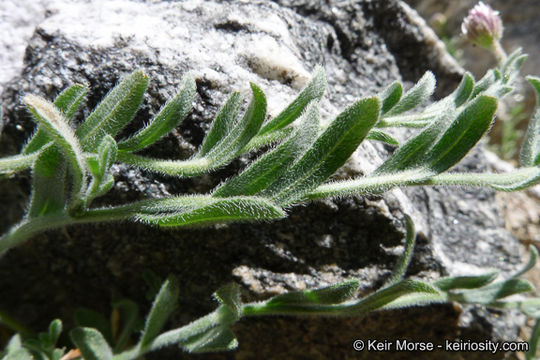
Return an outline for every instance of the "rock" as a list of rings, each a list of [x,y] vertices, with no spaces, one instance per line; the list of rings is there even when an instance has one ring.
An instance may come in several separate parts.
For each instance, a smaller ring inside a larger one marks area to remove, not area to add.
[[[455,86],[462,69],[450,61],[435,37],[416,14],[401,1],[287,2],[152,2],[116,0],[104,2],[48,2],[49,17],[38,25],[28,44],[21,73],[7,83],[1,97],[5,112],[1,149],[4,154],[16,153],[34,126],[20,102],[22,95],[30,92],[50,99],[69,84],[80,82],[90,85],[90,97],[81,115],[87,114],[121,77],[139,67],[151,76],[151,84],[143,107],[124,135],[134,131],[174,93],[184,73],[194,72],[199,96],[191,115],[175,131],[147,150],[146,154],[167,159],[189,157],[200,144],[213,117],[232,90],[239,89],[247,98],[250,80],[258,84],[267,93],[270,114],[276,114],[300,90],[317,64],[323,64],[328,76],[328,93],[323,103],[323,116],[328,120],[358,97],[374,94],[394,80],[416,81],[425,70],[432,69],[445,90]],[[520,244],[506,230],[492,190],[419,188],[393,191],[383,195],[320,201],[290,208],[288,219],[271,223],[218,225],[201,229],[166,231],[130,223],[77,226],[42,234],[8,253],[0,260],[0,306],[36,329],[43,329],[53,317],[61,317],[70,328],[75,307],[85,306],[105,314],[110,311],[110,301],[124,296],[148,309],[142,272],[147,268],[164,277],[173,272],[180,280],[180,310],[168,326],[178,326],[214,310],[211,293],[230,280],[241,284],[245,300],[261,299],[286,291],[318,287],[354,277],[361,281],[360,295],[367,294],[383,284],[402,250],[404,211],[413,215],[419,229],[418,243],[408,276],[433,279],[445,274],[477,273],[496,266],[504,274],[512,273],[520,262]],[[525,319],[514,314],[445,305],[377,313],[362,319],[291,318],[249,319],[234,326],[241,346],[235,353],[204,356],[208,358],[290,358],[307,356],[318,359],[354,357],[375,359],[389,356],[385,353],[353,353],[352,340],[403,338],[439,342],[445,339],[515,339]],[[116,187],[101,203],[121,203],[150,196],[206,192],[242,167],[251,159],[247,156],[211,175],[180,181],[115,164]],[[23,214],[29,174],[22,174],[10,180],[2,180],[1,193],[3,218],[0,225],[4,230]],[[365,142],[342,172],[354,175],[371,171],[389,153],[383,145]],[[474,151],[460,167],[467,170],[486,170],[483,150]],[[148,358],[176,359],[188,356],[169,348]],[[460,353],[437,353],[439,359],[457,359]],[[483,359],[485,354],[477,353],[466,357]],[[419,354],[418,358],[431,358],[432,354]]]

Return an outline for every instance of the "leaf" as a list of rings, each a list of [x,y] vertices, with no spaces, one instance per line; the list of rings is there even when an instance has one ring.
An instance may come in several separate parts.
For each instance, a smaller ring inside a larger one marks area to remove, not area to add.
[[[8,352],[2,359],[3,360],[34,360],[34,358],[31,353],[27,350],[23,348],[21,348],[16,350]]]
[[[453,300],[464,303],[481,304],[488,304],[493,301],[513,295],[526,292],[534,291],[534,288],[530,282],[522,279],[511,278],[511,279],[506,280],[494,283],[478,289],[465,290],[458,293],[450,293],[450,299]]]
[[[83,154],[78,141],[74,133],[56,107],[52,104],[41,98],[31,95],[27,95],[23,100],[34,117],[53,140],[66,160],[71,178],[72,182],[72,191],[71,202],[72,204],[80,199],[82,192],[86,185],[85,172],[85,162]]]
[[[317,101],[321,99],[326,89],[326,77],[323,67],[317,66],[314,71],[312,79],[308,84],[292,102],[277,116],[263,126],[259,134],[263,134],[280,129],[288,125],[297,119],[302,113],[309,103],[315,100]]]
[[[86,86],[79,84],[75,84],[60,93],[55,99],[54,104],[67,120],[71,120],[75,113],[80,107],[86,96],[88,89]],[[45,145],[51,141],[51,138],[46,131],[38,127],[38,130],[22,150],[22,154],[29,154],[38,151]]]
[[[303,116],[303,120],[290,136],[281,144],[274,149],[266,153],[254,162],[239,175],[228,180],[212,194],[216,197],[223,197],[247,195],[253,195],[258,193],[264,189],[281,175],[287,172],[292,163],[310,147],[317,135],[319,124],[319,115],[317,103],[312,103],[307,108]]]
[[[111,349],[101,333],[95,329],[82,327],[77,327],[70,332],[70,337],[73,342],[80,350],[84,359],[85,360],[109,360],[113,358],[113,354]]]
[[[434,285],[442,291],[446,291],[458,289],[473,289],[480,288],[487,285],[491,283],[496,279],[500,272],[496,271],[476,276],[465,276],[447,277],[439,279],[434,282]]]
[[[272,198],[278,204],[284,206],[288,205],[301,198],[308,192],[324,181],[343,165],[364,139],[379,118],[380,108],[379,100],[375,97],[360,100],[343,111],[326,129],[317,139],[313,145],[305,153],[288,171],[273,182],[261,195]]]
[[[451,167],[464,157],[490,127],[497,107],[497,99],[483,95],[477,97],[471,102],[455,117],[454,112],[449,109],[429,127],[397,149],[395,153],[378,168],[372,175],[389,174],[417,168],[426,173],[426,177],[443,172]]]
[[[240,319],[242,311],[242,306],[240,294],[240,290],[237,284],[231,282],[230,284],[220,287],[213,295],[217,301],[228,309],[232,316],[232,319],[227,319],[226,323],[232,323]]]
[[[196,92],[196,86],[195,81],[192,75],[188,73],[184,76],[180,90],[176,96],[165,105],[149,124],[132,137],[119,143],[118,148],[122,151],[126,151],[133,152],[138,151],[154,143],[173,129],[185,118],[191,109]]]
[[[213,168],[226,164],[240,153],[241,151],[258,132],[265,118],[266,112],[266,98],[262,90],[251,82],[253,97],[243,117],[225,137],[208,152],[205,156],[214,162]],[[201,157],[201,152],[197,156]]]
[[[284,306],[293,304],[298,305],[331,304],[338,304],[350,299],[358,289],[359,285],[359,281],[356,279],[353,279],[319,289],[289,292],[275,296],[265,302],[269,306]]]
[[[96,150],[100,143],[102,138],[107,134],[114,136],[130,122],[139,108],[148,84],[148,77],[141,71],[136,71],[124,78],[101,102],[81,125],[76,132],[82,146],[85,151],[92,152]]]
[[[75,324],[79,327],[92,328],[96,329],[99,333],[103,335],[108,342],[112,343],[113,339],[111,327],[110,322],[100,313],[90,309],[86,308],[77,308],[74,313]]]
[[[141,346],[144,347],[148,346],[159,334],[171,314],[176,308],[178,303],[179,289],[177,281],[174,277],[168,277],[166,281],[163,284],[158,294],[155,299],[149,314],[146,320],[146,322],[140,342]]]
[[[537,101],[536,109],[529,123],[527,131],[523,141],[521,152],[521,162],[522,166],[527,167],[538,165],[540,162],[540,78],[529,76],[527,79],[536,91]]]
[[[529,259],[526,265],[520,270],[512,276],[512,278],[516,278],[526,273],[533,268],[536,264],[539,256],[538,251],[534,245],[529,245]]]
[[[454,101],[454,106],[458,107],[464,104],[471,97],[474,87],[474,79],[472,75],[467,71],[463,76],[461,81],[457,89],[453,92],[452,97]]]
[[[465,108],[457,117],[426,156],[426,163],[428,168],[437,174],[447,170],[461,160],[489,129],[493,121],[497,107],[497,99],[486,96],[479,96],[469,104]]]
[[[414,224],[411,217],[405,213],[404,215],[406,226],[406,238],[405,242],[404,251],[400,257],[390,277],[386,282],[384,286],[389,286],[397,283],[402,280],[405,274],[412,257],[415,244],[416,240],[416,232]]]
[[[540,319],[536,319],[535,324],[534,326],[528,342],[530,346],[530,347],[526,353],[526,360],[534,360],[538,358],[536,356],[537,354],[540,341]]]
[[[232,350],[238,348],[238,342],[233,333],[228,327],[218,326],[200,335],[183,345],[184,348],[189,352],[196,353],[200,353],[222,351]]]
[[[248,221],[276,219],[285,217],[285,214],[281,208],[268,200],[257,197],[232,197],[230,198],[216,199],[209,204],[200,207],[195,209],[189,209],[185,211],[167,214],[167,213],[155,215],[139,214],[138,218],[146,223],[167,227],[188,226],[202,224],[209,224],[218,222],[250,220]]]
[[[412,88],[408,90],[398,103],[394,106],[388,111],[387,115],[397,115],[412,109],[419,105],[425,101],[430,97],[433,92],[435,88],[435,78],[433,74],[428,71],[422,77]]]
[[[197,154],[197,156],[201,157],[207,154],[214,146],[228,135],[233,128],[237,117],[242,98],[239,92],[233,92],[230,96],[225,104],[218,113]]]
[[[63,328],[62,323],[60,319],[55,319],[50,323],[48,331],[49,338],[52,345],[55,345],[59,338]]]
[[[66,189],[65,179],[66,173],[66,165],[64,159],[56,146],[49,146],[40,152],[34,164],[32,171],[32,192],[28,214],[29,218],[34,218],[51,214],[58,214],[65,211],[66,201],[65,195]]]
[[[395,146],[399,146],[399,143],[397,139],[396,139],[391,135],[385,132],[378,130],[371,130],[367,136],[366,139],[379,141]]]
[[[494,84],[497,80],[494,70],[488,70],[482,79],[479,80],[475,85],[472,93],[470,97],[471,99],[484,92]]]
[[[118,150],[116,142],[110,135],[105,135],[100,144],[98,148],[99,177],[101,180],[105,174],[115,162]]]
[[[403,89],[402,85],[399,81],[395,81],[382,91],[378,96],[382,104],[381,109],[381,114],[385,114],[395,106],[400,100],[403,93]]]

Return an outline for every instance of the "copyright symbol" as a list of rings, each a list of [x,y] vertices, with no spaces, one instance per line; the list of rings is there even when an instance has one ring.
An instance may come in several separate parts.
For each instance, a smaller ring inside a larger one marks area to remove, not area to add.
[[[363,341],[361,340],[355,340],[353,343],[353,349],[356,351],[362,351],[364,349],[365,345]]]

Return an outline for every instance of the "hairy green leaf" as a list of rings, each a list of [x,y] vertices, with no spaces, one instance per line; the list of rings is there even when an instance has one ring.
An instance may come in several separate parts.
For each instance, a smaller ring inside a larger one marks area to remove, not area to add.
[[[394,138],[394,137],[387,133],[379,130],[374,130],[372,129],[367,136],[366,139],[379,141],[395,146],[399,146],[399,144],[398,140]]]
[[[402,85],[399,81],[395,81],[382,91],[378,96],[382,104],[381,109],[381,114],[385,114],[393,108],[398,103],[401,98],[403,94],[403,89]]]
[[[67,120],[71,120],[75,113],[79,109],[85,98],[88,91],[86,86],[79,84],[75,84],[60,93],[55,99],[54,104]],[[38,151],[45,145],[51,141],[51,138],[46,131],[38,127],[38,130],[25,146],[22,151],[22,154],[29,154]]]
[[[474,79],[472,75],[467,71],[463,76],[461,81],[458,87],[451,95],[454,101],[454,106],[458,107],[464,104],[471,96],[474,89]]]
[[[188,209],[184,211],[153,215],[143,214],[139,214],[138,218],[144,222],[165,227],[170,227],[187,226],[201,224],[210,224],[220,222],[249,220],[253,221],[260,220],[278,219],[285,217],[284,211],[278,206],[266,199],[255,197],[233,197],[229,198],[217,198],[209,203],[194,209]]]
[[[66,170],[66,165],[64,159],[56,146],[49,146],[40,152],[34,164],[32,172],[32,192],[28,214],[29,217],[33,218],[46,215],[62,213],[65,209],[66,203],[66,186],[65,182]]]
[[[34,360],[34,358],[30,352],[24,348],[20,348],[12,351],[10,351],[1,359],[4,360]]]
[[[526,292],[534,291],[534,286],[526,280],[520,279],[512,278],[507,280],[496,282],[478,289],[464,290],[458,293],[451,293],[449,299],[465,303],[480,304],[488,304],[499,299],[513,295]]]
[[[471,98],[473,98],[480,94],[484,92],[494,84],[497,80],[497,78],[494,70],[488,70],[484,76],[475,84],[473,91],[470,97]]]
[[[308,192],[316,187],[334,173],[337,169],[341,167],[362,142],[379,118],[380,108],[379,100],[375,97],[360,100],[343,111],[326,129],[298,161],[284,174],[277,179],[260,194],[269,197],[282,206],[286,206],[301,198]]]
[[[73,132],[62,115],[54,105],[41,98],[31,95],[27,95],[23,100],[40,125],[48,134],[53,140],[66,160],[71,178],[72,182],[72,195],[70,200],[72,205],[80,199],[82,192],[86,186],[85,167],[85,162],[83,154],[78,141]]]
[[[109,360],[113,358],[113,354],[111,349],[101,333],[95,329],[82,327],[77,327],[70,332],[70,337],[73,342],[80,350],[85,360]]]
[[[130,340],[130,337],[138,323],[139,317],[139,309],[137,303],[131,300],[127,299],[123,299],[113,303],[113,307],[119,311],[121,316],[122,322],[122,328],[116,338],[116,342],[114,348],[114,352],[116,353],[122,350]]]
[[[228,327],[218,326],[196,337],[182,346],[189,352],[196,353],[200,353],[222,351],[232,350],[238,348],[238,342],[233,333]]]
[[[267,306],[284,306],[294,304],[298,305],[331,304],[338,304],[348,300],[352,297],[359,287],[359,281],[356,279],[352,279],[340,283],[318,289],[289,292],[275,296],[265,302]]]
[[[440,173],[447,170],[461,160],[489,129],[493,121],[497,107],[497,99],[486,96],[479,96],[469,104],[465,108],[437,142],[426,156],[426,163],[428,168],[436,173]]]
[[[100,144],[97,151],[98,155],[99,169],[100,178],[102,178],[116,160],[116,156],[118,150],[116,142],[110,135],[105,135]]]
[[[214,162],[214,167],[218,167],[228,163],[235,157],[238,156],[241,151],[258,132],[266,116],[266,98],[261,89],[252,83],[251,86],[253,97],[243,117],[226,136],[205,155]],[[199,152],[198,157],[202,156]]]
[[[165,105],[149,124],[132,137],[120,142],[118,145],[119,150],[133,152],[138,151],[154,143],[173,129],[185,118],[191,109],[196,92],[196,86],[195,81],[192,75],[188,73],[183,78],[180,90],[176,96]]]
[[[228,321],[232,322],[236,321],[241,318],[242,307],[240,290],[237,284],[231,282],[230,284],[220,287],[213,295],[216,300],[222,305],[227,307],[230,312],[234,317]]]
[[[284,142],[262,156],[254,162],[245,170],[239,175],[230,179],[226,182],[214,192],[213,196],[219,197],[223,197],[247,195],[253,195],[263,190],[281,175],[287,172],[292,163],[307,150],[313,142],[317,135],[319,124],[319,118],[318,105],[312,102],[307,108],[303,120],[290,136]]]
[[[528,128],[524,139],[521,151],[521,164],[526,167],[538,165],[540,162],[540,78],[529,76],[527,79],[533,87],[537,95],[537,103],[535,112],[529,122]]]
[[[153,304],[150,312],[146,320],[146,322],[140,342],[141,346],[144,347],[148,346],[159,334],[171,313],[175,310],[178,304],[179,289],[177,281],[174,277],[169,277],[163,284]]]
[[[322,67],[318,66],[314,71],[312,79],[304,89],[300,93],[290,105],[277,116],[263,126],[259,133],[262,134],[280,129],[295,121],[302,113],[309,103],[315,100],[318,101],[322,98],[326,88],[326,78],[324,70]]]
[[[500,272],[496,271],[481,275],[473,276],[465,276],[447,277],[436,280],[434,283],[435,286],[443,291],[446,291],[458,289],[473,289],[480,288],[487,285],[491,283],[496,279]]]
[[[241,104],[242,98],[239,92],[233,92],[228,99],[224,106],[219,111],[198,152],[197,156],[201,157],[207,154],[211,149],[228,135],[234,127],[238,113]]]
[[[139,108],[148,84],[148,77],[141,71],[136,71],[123,79],[101,102],[88,117],[84,123],[77,129],[76,133],[80,140],[83,149],[90,152],[95,151],[101,142],[101,139],[107,134],[114,136],[130,122]]]
[[[436,82],[433,74],[428,71],[422,77],[412,88],[407,91],[397,104],[392,107],[393,108],[388,111],[387,115],[397,115],[412,109],[419,105],[428,99],[434,91]]]

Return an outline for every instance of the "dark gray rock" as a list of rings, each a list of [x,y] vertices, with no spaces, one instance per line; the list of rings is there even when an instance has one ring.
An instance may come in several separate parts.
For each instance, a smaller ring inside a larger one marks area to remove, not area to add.
[[[249,80],[258,84],[267,93],[270,114],[276,114],[308,80],[310,71],[318,64],[324,65],[329,80],[328,93],[323,103],[323,114],[327,120],[358,97],[375,93],[395,79],[416,80],[426,69],[434,70],[446,91],[453,86],[462,70],[450,61],[435,37],[416,14],[400,1],[272,2],[138,2],[121,0],[97,3],[87,2],[54,3],[57,10],[38,26],[27,47],[23,71],[6,85],[1,97],[5,112],[1,149],[4,154],[16,153],[34,126],[19,101],[25,92],[52,98],[72,82],[88,83],[91,96],[79,120],[111,89],[121,76],[139,67],[149,74],[152,81],[143,107],[125,134],[133,132],[173,94],[184,72],[194,71],[199,96],[191,115],[175,131],[145,153],[156,157],[186,159],[199,145],[215,113],[231,91],[238,88],[247,97]],[[398,189],[383,195],[316,202],[291,208],[287,219],[273,223],[218,225],[202,229],[167,231],[129,223],[71,227],[42,234],[6,254],[0,261],[0,307],[39,330],[55,317],[62,317],[70,327],[74,309],[83,305],[107,314],[112,298],[129,297],[148,309],[142,273],[147,268],[164,277],[173,272],[180,280],[180,310],[169,326],[179,326],[214,309],[210,294],[228,281],[241,283],[246,300],[261,299],[285,291],[318,287],[354,277],[361,280],[360,296],[368,293],[384,283],[403,246],[402,214],[412,213],[419,229],[418,245],[408,275],[432,279],[444,274],[477,273],[496,266],[506,273],[513,271],[521,256],[517,241],[506,232],[491,190],[445,189]],[[449,304],[434,307],[379,313],[360,319],[308,319],[280,318],[244,320],[235,327],[241,347],[235,353],[206,356],[210,358],[388,358],[388,353],[354,353],[351,344],[355,338],[405,338],[438,342],[444,339],[516,339],[523,318],[489,311],[463,310]],[[248,156],[209,176],[181,180],[150,174],[121,165],[115,167],[116,188],[101,203],[120,203],[150,196],[205,192],[246,164]],[[2,213],[9,214],[0,221],[3,231],[23,213],[28,185],[28,173],[1,182]],[[353,175],[371,171],[388,152],[379,144],[365,143],[340,174]],[[485,170],[482,150],[471,155],[463,166],[472,171]],[[178,350],[168,349],[152,358],[182,358]],[[436,357],[454,359],[461,354],[443,352]],[[495,358],[481,353],[466,358]]]

